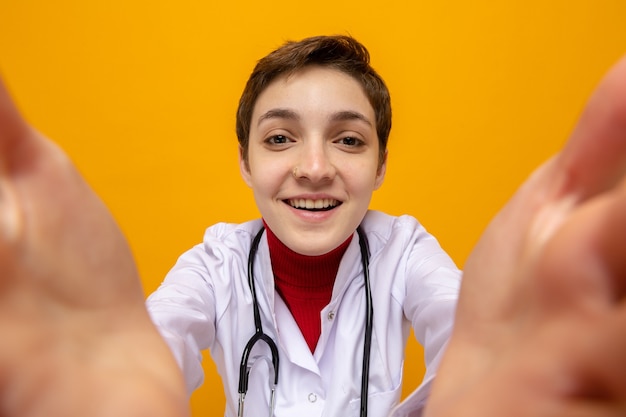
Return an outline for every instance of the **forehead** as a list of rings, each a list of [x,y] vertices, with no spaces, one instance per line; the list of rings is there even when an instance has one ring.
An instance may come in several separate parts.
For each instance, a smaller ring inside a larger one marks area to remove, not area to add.
[[[280,76],[273,80],[259,96],[255,104],[252,117],[252,123],[256,124],[265,113],[277,109],[288,109],[303,117],[310,115],[321,115],[349,111],[361,113],[374,124],[374,110],[361,84],[352,76],[336,69],[318,66],[308,66],[293,73]]]

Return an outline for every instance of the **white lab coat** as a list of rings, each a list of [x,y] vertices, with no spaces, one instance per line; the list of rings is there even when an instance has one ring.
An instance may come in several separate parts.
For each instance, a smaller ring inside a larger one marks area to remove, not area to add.
[[[412,216],[394,217],[370,210],[361,224],[369,240],[371,289],[373,297],[374,319],[370,364],[368,409],[370,417],[419,415],[450,332],[460,283],[460,272],[438,243]],[[262,225],[260,219],[239,225],[218,224],[207,229],[203,242],[182,255],[157,291],[148,298],[147,305],[152,318],[172,350],[183,371],[190,392],[202,383],[201,351],[208,348],[221,376],[227,401],[225,416],[237,416],[239,368],[243,348],[254,332],[252,300],[247,280],[247,265],[251,241]],[[286,306],[275,290],[267,240],[263,235],[254,264],[256,288],[264,331],[277,342],[280,358],[275,417],[359,416],[365,309],[364,283],[358,238],[355,234],[340,264],[330,303],[321,312],[321,334],[315,352],[311,353],[298,327]],[[411,324],[419,341],[424,346],[427,371],[423,384],[401,405],[391,412],[400,399],[405,346]],[[246,416],[265,416],[269,398],[270,367],[262,360],[251,371],[246,406]],[[253,357],[270,358],[269,349],[262,345],[251,352]]]

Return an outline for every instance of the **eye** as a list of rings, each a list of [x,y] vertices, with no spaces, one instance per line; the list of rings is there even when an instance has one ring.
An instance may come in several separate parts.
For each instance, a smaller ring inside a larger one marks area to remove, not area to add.
[[[267,143],[271,145],[276,144],[284,144],[288,142],[289,142],[289,138],[287,136],[281,135],[274,135],[269,137],[264,141]]]
[[[362,140],[353,136],[347,136],[339,139],[337,142],[345,146],[350,147],[357,147],[363,145],[364,143]]]

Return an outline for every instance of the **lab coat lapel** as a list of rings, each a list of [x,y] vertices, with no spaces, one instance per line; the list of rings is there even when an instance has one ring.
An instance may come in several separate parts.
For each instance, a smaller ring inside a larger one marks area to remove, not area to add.
[[[320,361],[324,353],[327,344],[336,322],[335,316],[337,311],[342,303],[347,289],[353,280],[362,273],[360,252],[360,248],[358,242],[358,235],[355,233],[352,240],[345,253],[340,263],[336,279],[333,287],[333,291],[330,303],[321,311],[321,333],[315,353],[316,360]]]
[[[264,237],[259,244],[258,258],[263,260],[255,265],[260,271],[255,270],[255,278],[257,285],[262,285],[263,301],[260,307],[262,311],[261,315],[265,317],[264,324],[270,319],[272,324],[272,329],[266,332],[272,335],[277,334],[279,338],[274,338],[278,344],[281,357],[300,367],[319,374],[319,368],[299,328],[287,306],[276,292],[267,239]]]
[[[305,369],[320,375],[319,367],[304,338],[295,320],[283,300],[279,296],[275,296],[275,304],[274,304],[279,332],[279,343],[281,351],[291,363]]]

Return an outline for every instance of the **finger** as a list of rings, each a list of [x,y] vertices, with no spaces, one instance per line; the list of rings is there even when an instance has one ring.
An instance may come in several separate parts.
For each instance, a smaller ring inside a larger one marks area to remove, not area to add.
[[[10,96],[6,87],[0,77],[0,243],[8,242],[14,240],[18,232],[19,217],[14,200],[16,200],[11,188],[3,178],[10,165],[13,160],[14,152],[21,137],[25,135],[27,128],[26,124],[20,115]],[[3,266],[5,258],[10,255],[4,246],[0,244],[0,262]],[[4,268],[0,270],[5,275]]]
[[[626,303],[622,302],[612,307],[610,311],[593,321],[591,326],[579,326],[579,336],[576,343],[570,343],[568,358],[568,375],[560,381],[569,381],[561,387],[567,387],[566,396],[574,400],[570,405],[570,409],[580,411],[593,408],[599,409],[597,413],[581,414],[590,416],[603,415],[599,410],[611,411],[613,415],[626,416],[626,354]]]
[[[626,174],[626,55],[605,76],[590,99],[569,142],[557,160],[557,168],[562,176],[561,193],[575,195],[580,202],[603,192],[612,187]]]
[[[571,310],[574,305],[582,313],[604,311],[615,303],[624,299],[626,291],[626,180],[615,189],[600,196],[580,207],[562,226],[546,246],[540,257],[537,271],[533,274],[537,288],[541,293],[539,298],[546,308]]]
[[[604,268],[604,272],[611,278],[612,292],[612,297],[613,301],[622,300],[626,297],[626,180],[624,180],[621,185],[620,189],[607,197],[607,208],[604,214],[604,227],[599,230],[598,245],[598,255]]]
[[[626,303],[622,302],[614,310],[604,322],[600,324],[598,333],[589,335],[585,358],[579,361],[583,378],[588,383],[582,389],[587,389],[590,393],[605,399],[619,401],[621,405],[622,412],[626,412],[626,356],[623,352],[626,352]]]

